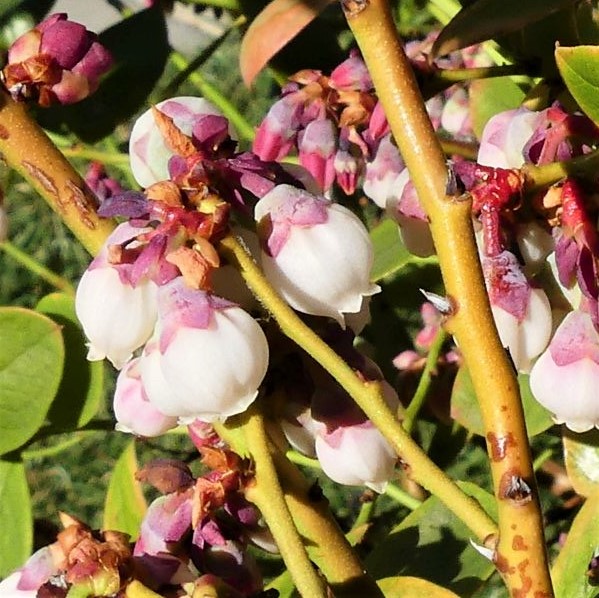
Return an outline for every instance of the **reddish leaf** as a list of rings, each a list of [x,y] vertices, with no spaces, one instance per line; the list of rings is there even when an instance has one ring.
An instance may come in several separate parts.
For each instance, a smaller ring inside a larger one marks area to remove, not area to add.
[[[273,0],[259,13],[249,27],[242,41],[240,55],[240,69],[244,82],[249,86],[257,75],[272,57],[323,11],[332,0]]]

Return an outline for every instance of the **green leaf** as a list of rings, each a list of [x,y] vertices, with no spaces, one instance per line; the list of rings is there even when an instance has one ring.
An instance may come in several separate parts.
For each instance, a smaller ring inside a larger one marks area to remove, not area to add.
[[[33,522],[30,495],[23,463],[19,461],[0,460],[0,531],[0,578],[4,577],[24,564],[31,553],[33,545]]]
[[[111,476],[104,507],[103,530],[115,530],[127,533],[135,540],[138,536],[141,523],[147,509],[147,504],[139,482],[134,478],[138,467],[135,450],[135,440],[131,439],[117,461]]]
[[[555,52],[555,58],[560,73],[570,93],[583,111],[595,124],[599,124],[599,46],[577,46],[575,47],[558,47]]]
[[[588,498],[575,518],[569,531],[564,545],[561,549],[552,569],[552,577],[556,596],[590,598],[597,595],[599,588],[591,586],[586,574],[589,564],[599,545],[599,494],[596,490],[593,495]]]
[[[599,430],[593,430],[580,434],[564,429],[563,440],[566,471],[575,491],[583,496],[588,497],[599,492]]]
[[[395,577],[390,577],[379,580],[377,583],[386,598],[458,598],[457,594],[421,578],[406,576],[397,576]]]
[[[469,4],[460,10],[442,31],[435,41],[431,53],[433,57],[441,56],[462,48],[509,33],[518,31],[527,25],[545,18],[553,13],[575,4],[578,0],[528,0],[524,2],[520,0],[479,0]]]
[[[469,373],[465,366],[462,366],[458,372],[453,387],[451,399],[451,417],[471,432],[483,436],[485,432],[478,403]],[[528,374],[519,374],[518,379],[528,434],[530,438],[543,432],[553,425],[553,421],[550,412],[537,402],[530,391]]]
[[[62,375],[64,360],[64,346],[60,327],[46,316],[27,309],[11,307],[0,308],[0,454],[4,454],[21,446],[35,434],[43,424],[51,404],[57,392]]]
[[[56,397],[53,402],[48,416],[52,424],[59,429],[68,431],[74,430],[86,424],[97,414],[104,396],[105,369],[102,361],[90,362],[86,359],[87,350],[85,337],[75,314],[74,298],[63,293],[53,293],[42,298],[36,306],[36,310],[49,316],[62,327],[68,368],[66,368]]]
[[[403,576],[415,576],[447,588],[463,598],[472,595],[495,570],[494,564],[479,554],[470,544],[471,532],[437,497],[430,497],[393,529],[385,541],[377,545],[366,560],[367,571],[378,580],[390,577]],[[478,500],[481,505],[492,517],[496,517],[494,497],[476,485],[468,482],[459,482],[460,487],[468,494]]]
[[[393,274],[408,264],[412,263],[417,264],[437,264],[437,257],[421,258],[413,255],[406,249],[401,240],[398,226],[392,219],[384,219],[381,223],[374,227],[370,232],[372,242],[374,251],[374,261],[371,273],[371,280],[375,282]]]
[[[131,117],[142,108],[163,71],[170,51],[163,11],[159,6],[140,11],[102,32],[99,36],[100,41],[111,51],[114,59],[114,65],[97,90],[90,96],[81,102],[68,106],[56,106],[39,113],[39,119],[45,127],[58,131],[64,123],[82,139],[88,142],[94,142],[112,133],[117,124]]]
[[[498,77],[489,79],[473,80],[469,87],[470,107],[470,113],[474,131],[478,139],[481,138],[484,127],[491,117],[501,112],[516,108],[520,106],[525,97],[524,91],[509,77]]]

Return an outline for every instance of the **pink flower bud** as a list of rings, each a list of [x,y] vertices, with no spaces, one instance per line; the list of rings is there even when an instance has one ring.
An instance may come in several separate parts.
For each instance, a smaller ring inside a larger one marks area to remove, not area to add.
[[[299,144],[299,156],[300,162],[314,177],[323,191],[329,190],[335,178],[335,165],[336,143],[335,127],[329,119],[321,119],[310,122],[300,135]]]
[[[576,310],[567,315],[557,329],[546,351],[539,357],[531,371],[530,380],[531,391],[538,402],[551,411],[557,423],[564,423],[570,429],[576,432],[584,432],[599,426],[599,402],[597,398],[597,388],[599,384],[599,335],[593,324],[590,315],[582,311]]]
[[[352,52],[349,58],[344,61],[331,72],[329,84],[335,89],[344,90],[370,91],[373,87],[373,83],[367,68],[363,60],[357,52]]]
[[[7,66],[3,70],[6,86],[15,98],[35,96],[43,107],[57,101],[63,104],[69,104],[82,100],[97,88],[99,79],[112,65],[112,56],[97,40],[97,36],[82,25],[68,20],[65,13],[57,13],[49,17],[35,28],[18,38],[9,50]]]
[[[150,109],[142,114],[136,121],[132,129],[129,142],[130,163],[132,172],[136,180],[142,187],[146,188],[157,182],[169,179],[168,163],[174,153],[165,140],[155,121],[153,111]],[[183,96],[166,100],[157,104],[155,108],[172,119],[176,127],[187,136],[191,136],[195,124],[204,117],[208,115],[222,116],[219,110],[209,102],[199,97]]]
[[[255,207],[255,217],[258,222],[263,249],[262,262],[266,276],[292,307],[304,313],[332,317],[344,326],[344,314],[360,312],[364,297],[377,293],[381,289],[368,281],[373,260],[373,249],[366,229],[357,217],[345,207],[332,203],[289,185],[279,185],[261,199]]]
[[[360,172],[360,162],[349,151],[340,149],[335,153],[334,164],[335,176],[337,182],[346,195],[352,195],[356,189]]]
[[[366,170],[363,188],[364,193],[380,207],[384,209],[389,198],[394,197],[400,197],[402,191],[398,189],[398,177],[404,171],[405,166],[397,148],[392,141],[390,133],[381,139],[373,159],[366,164]]]
[[[212,295],[187,288],[180,277],[158,289],[159,321],[156,334],[146,348],[140,362],[142,381],[149,400],[158,410],[167,415],[180,418],[181,422],[188,423],[197,418],[206,421],[215,421],[244,411],[255,398],[268,366],[268,344],[260,326],[248,313],[231,303]]]
[[[483,131],[477,160],[479,164],[496,168],[519,168],[525,163],[524,150],[525,146],[544,117],[542,113],[530,111],[524,107],[500,113],[492,117],[487,123]]]
[[[139,359],[135,358],[128,362],[120,372],[116,382],[113,407],[117,423],[115,427],[118,431],[129,433],[145,437],[151,437],[158,436],[177,426],[177,418],[166,416],[155,408],[149,401],[143,387],[139,370]]]
[[[472,130],[469,106],[469,99],[467,91],[463,87],[458,87],[450,93],[443,107],[441,117],[441,126],[453,136],[462,139],[472,137]]]
[[[135,285],[131,282],[128,265],[114,265],[109,262],[109,246],[127,243],[145,230],[133,227],[126,222],[117,227],[107,240],[103,248],[84,273],[78,285],[75,303],[77,316],[89,341],[88,359],[93,361],[108,358],[118,370],[129,360],[133,352],[143,344],[151,335],[156,321],[157,313],[156,285],[151,281],[144,278]]]
[[[508,349],[517,371],[529,373],[533,361],[546,347],[551,334],[552,320],[550,303],[542,289],[533,289],[522,272],[515,256],[507,250],[496,256],[483,258],[483,268],[493,314],[502,344]]]
[[[288,154],[294,144],[297,133],[300,127],[300,119],[302,108],[298,94],[291,93],[278,101],[271,107],[267,115],[257,130],[252,150],[261,159],[266,161],[279,160]]]

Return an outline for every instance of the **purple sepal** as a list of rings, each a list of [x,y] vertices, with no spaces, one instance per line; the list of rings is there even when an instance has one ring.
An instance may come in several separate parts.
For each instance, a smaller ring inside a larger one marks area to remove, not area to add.
[[[217,523],[213,519],[205,518],[195,529],[193,534],[192,543],[202,550],[207,544],[211,546],[224,546],[226,543],[226,539],[223,535]]]
[[[203,153],[208,156],[214,155],[215,150],[228,139],[230,139],[227,119],[222,116],[207,114],[197,120],[193,126],[192,135],[194,146]]]
[[[279,202],[268,214],[271,229],[267,239],[265,248],[271,257],[276,257],[281,251],[290,235],[293,226],[304,227],[310,227],[327,222],[328,218],[327,208],[329,204],[327,200],[319,198],[297,189],[299,193],[293,196],[289,196],[288,201]]]
[[[582,292],[587,298],[597,300],[599,293],[597,282],[597,270],[595,257],[589,248],[583,245],[580,250],[578,261],[577,281]]]
[[[554,362],[559,366],[564,366],[582,359],[588,358],[599,365],[599,345],[597,341],[597,334],[591,318],[585,312],[574,310],[562,323],[558,328],[550,344],[549,349]]]
[[[235,306],[234,303],[201,290],[192,289],[186,285],[182,277],[178,277],[158,289],[159,312],[162,325],[162,333],[160,337],[160,351],[164,354],[174,336],[181,327],[189,328],[206,329],[211,325],[213,311]]]
[[[506,250],[497,255],[484,258],[482,264],[485,280],[492,305],[495,305],[514,316],[519,322],[523,321],[527,313],[530,299],[531,287],[514,255]]]
[[[560,283],[567,288],[571,288],[576,280],[576,274],[579,252],[578,245],[574,238],[565,235],[558,229],[554,229],[555,251],[556,264]]]
[[[150,210],[150,204],[143,193],[134,191],[125,191],[125,192],[114,195],[105,199],[99,208],[98,213],[101,217],[108,218],[119,216],[130,218],[143,218],[148,217]]]

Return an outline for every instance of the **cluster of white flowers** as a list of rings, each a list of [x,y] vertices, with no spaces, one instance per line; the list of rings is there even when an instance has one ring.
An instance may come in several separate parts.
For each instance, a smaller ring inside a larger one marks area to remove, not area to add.
[[[81,279],[76,296],[76,310],[89,342],[89,360],[109,359],[120,372],[115,392],[114,409],[120,430],[146,436],[158,435],[182,422],[221,420],[244,411],[256,397],[267,370],[269,358],[268,342],[257,320],[234,302],[212,291],[237,287],[216,274],[212,288],[191,288],[182,275],[155,277],[159,264],[142,271],[134,260],[120,261],[113,255],[137,251],[155,231],[151,216],[119,224]],[[269,280],[296,311],[333,318],[345,327],[345,316],[359,314],[367,305],[367,298],[380,290],[368,281],[373,260],[372,246],[366,228],[350,210],[289,184],[278,184],[260,196],[254,211],[261,249],[256,256]],[[169,177],[169,166],[175,153],[158,126],[150,110],[137,120],[130,139],[131,168],[141,186],[150,187]],[[182,97],[164,102],[155,107],[170,119],[183,135],[200,135],[203,117],[220,115],[217,110],[203,99]],[[234,271],[226,276],[240,278]]]

